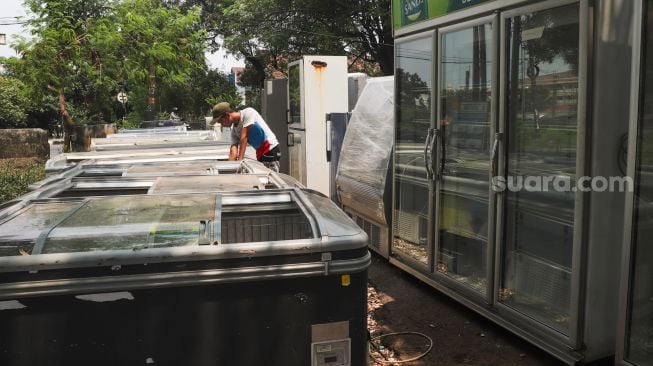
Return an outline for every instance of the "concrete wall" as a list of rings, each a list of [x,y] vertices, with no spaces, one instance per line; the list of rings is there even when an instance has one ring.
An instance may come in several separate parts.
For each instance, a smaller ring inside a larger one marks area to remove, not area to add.
[[[117,129],[115,124],[100,124],[102,125],[97,125],[75,126],[74,133],[71,139],[72,150],[76,152],[86,152],[90,151],[91,145],[91,140],[94,138],[106,138],[107,135],[115,133]]]
[[[37,157],[45,160],[49,158],[50,150],[48,142],[48,131],[40,129],[0,129],[0,159],[9,158],[16,158]]]

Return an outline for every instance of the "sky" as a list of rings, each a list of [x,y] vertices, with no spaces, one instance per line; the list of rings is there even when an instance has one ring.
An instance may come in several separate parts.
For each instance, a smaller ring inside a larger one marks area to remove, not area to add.
[[[9,45],[16,40],[16,35],[22,34],[26,36],[27,32],[22,29],[21,25],[10,25],[7,23],[16,23],[15,17],[26,16],[26,11],[22,5],[24,0],[1,0],[0,13],[0,34],[6,34],[7,41],[7,45],[0,45],[0,56],[7,57],[16,56],[16,52]],[[232,67],[239,66],[244,66],[244,60],[240,60],[228,55],[222,50],[213,54],[207,53],[206,56],[209,67],[229,73]]]

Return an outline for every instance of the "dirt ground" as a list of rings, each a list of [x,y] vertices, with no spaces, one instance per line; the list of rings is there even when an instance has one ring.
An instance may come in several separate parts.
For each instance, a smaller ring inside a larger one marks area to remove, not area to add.
[[[405,360],[417,357],[428,349],[429,340],[418,334],[391,336],[384,338],[380,355],[378,350],[371,350],[371,366],[387,365],[429,366],[452,365],[483,365],[556,366],[564,364],[528,343],[404,272],[393,266],[379,256],[374,255],[372,265],[369,270],[368,326],[373,336],[395,332],[414,332],[424,334],[432,340],[432,349],[423,357],[414,361],[394,364],[391,360]]]

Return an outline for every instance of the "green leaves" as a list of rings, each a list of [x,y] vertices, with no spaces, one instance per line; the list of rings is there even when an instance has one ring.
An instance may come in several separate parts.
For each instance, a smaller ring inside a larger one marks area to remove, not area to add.
[[[125,85],[129,86],[131,110],[145,112],[150,78],[154,75],[157,94],[166,95],[182,87],[195,75],[206,75],[206,67],[204,59],[206,32],[202,26],[200,8],[189,8],[182,12],[178,6],[165,4],[158,0],[26,0],[26,5],[32,13],[29,23],[33,36],[30,40],[24,40],[15,46],[22,54],[22,58],[3,62],[16,78],[22,80],[31,99],[38,101],[53,93],[47,89],[63,89],[66,101],[74,118],[83,123],[92,118],[108,121],[116,119],[116,112],[123,114],[122,106],[114,100],[115,94]],[[197,100],[204,104],[204,95]]]
[[[256,73],[264,73],[263,77],[270,77],[273,72],[285,72],[287,61],[306,54],[329,54],[350,56],[353,63],[350,71],[369,71],[380,68],[383,74],[390,75],[394,73],[393,58],[393,42],[390,18],[390,0],[360,0],[338,1],[306,0],[186,0],[185,5],[198,4],[202,6],[203,20],[210,31],[209,38],[212,49],[225,48],[230,52],[243,55],[247,60],[257,59],[259,64],[265,65],[268,69],[263,69],[254,63],[250,63]],[[218,39],[223,39],[223,45],[218,45]],[[262,80],[259,75],[251,80]]]
[[[45,178],[44,164],[36,160],[28,159],[0,159],[0,203],[6,202],[27,192],[28,185]]]
[[[19,80],[11,78],[0,76],[0,128],[22,128],[27,127],[27,114],[25,112],[29,105],[29,101],[26,95],[23,94],[24,84]]]

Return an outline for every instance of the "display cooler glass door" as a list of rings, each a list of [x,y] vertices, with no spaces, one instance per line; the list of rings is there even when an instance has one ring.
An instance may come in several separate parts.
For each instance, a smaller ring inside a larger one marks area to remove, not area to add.
[[[495,98],[493,87],[495,60],[495,40],[493,36],[493,18],[481,23],[476,21],[473,25],[444,29],[440,32],[439,75],[439,118],[438,129],[440,137],[438,167],[435,174],[437,198],[435,227],[436,253],[436,271],[481,294],[486,294],[488,289],[488,239],[490,230],[490,192],[489,187],[491,150],[494,139],[494,123],[492,102]]]
[[[427,270],[430,266],[431,249],[428,228],[431,192],[432,186],[428,171],[433,139],[431,128],[433,121],[433,100],[432,96],[434,39],[434,32],[430,32],[396,43],[396,99],[398,104],[396,118],[394,181],[394,223],[391,250],[393,256],[410,261]]]
[[[577,167],[577,137],[580,120],[578,112],[579,88],[579,65],[580,13],[578,4],[509,16],[504,19],[505,45],[506,101],[504,109],[506,154],[503,195],[502,264],[498,295],[499,301],[510,308],[565,335],[571,335],[572,272],[576,203],[575,192],[564,188],[575,186]]]
[[[624,246],[627,254],[623,269],[625,280],[622,284],[624,296],[624,319],[620,325],[623,336],[618,346],[620,355],[628,365],[653,366],[653,280],[653,246],[650,241],[653,236],[653,58],[650,54],[653,50],[653,37],[647,36],[653,33],[653,6],[648,2],[644,2],[644,23],[640,31],[643,36],[641,66],[635,69],[637,81],[642,80],[641,91],[631,94],[631,98],[639,98],[639,110],[631,111],[637,120],[631,126],[631,134],[636,134],[636,138],[632,138],[628,149],[629,161],[629,174],[633,174],[635,186],[626,215],[631,220],[630,233]]]

